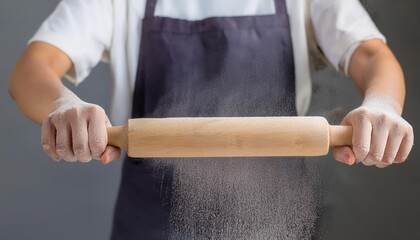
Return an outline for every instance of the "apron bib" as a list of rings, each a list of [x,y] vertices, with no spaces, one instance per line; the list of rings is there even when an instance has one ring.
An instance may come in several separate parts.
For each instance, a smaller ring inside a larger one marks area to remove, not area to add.
[[[142,23],[142,33],[138,68],[134,94],[132,118],[198,117],[292,116],[296,115],[295,102],[295,83],[293,51],[285,0],[275,0],[277,14],[271,15],[209,18],[199,21],[191,21],[153,16],[157,0],[147,0],[146,13]],[[139,159],[127,158],[124,162],[121,183],[114,216],[112,239],[225,239],[233,236],[237,239],[279,239],[283,236],[300,238],[301,226],[309,231],[313,224],[313,218],[307,216],[314,198],[307,197],[311,190],[306,183],[305,165],[302,158],[287,159],[271,158],[151,159]]]

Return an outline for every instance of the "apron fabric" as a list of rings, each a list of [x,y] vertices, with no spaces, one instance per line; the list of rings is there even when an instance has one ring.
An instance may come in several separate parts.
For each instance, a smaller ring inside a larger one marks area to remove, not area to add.
[[[272,15],[209,18],[199,21],[190,21],[154,16],[156,0],[148,0],[146,4],[146,14],[143,20],[139,61],[133,101],[132,118],[195,117],[291,116],[296,115],[295,100],[294,63],[289,21],[284,0],[276,0],[276,14]],[[293,223],[262,219],[258,226],[251,224],[249,219],[241,220],[236,215],[225,221],[219,220],[232,214],[232,209],[224,209],[223,203],[216,207],[207,206],[205,202],[194,199],[193,193],[202,191],[198,185],[199,177],[207,174],[211,178],[219,176],[221,180],[226,175],[233,174],[231,179],[208,186],[208,192],[213,191],[218,199],[208,199],[209,203],[222,199],[234,205],[236,209],[242,209],[241,202],[250,205],[241,195],[241,188],[250,188],[251,192],[263,186],[254,186],[248,183],[250,177],[265,178],[250,172],[263,172],[271,177],[261,181],[266,188],[273,188],[253,207],[262,208],[269,213],[278,210],[280,215],[284,215],[294,207],[305,209],[305,202],[289,196],[289,200],[280,199],[286,204],[275,209],[264,208],[264,202],[290,195],[295,191],[311,191],[307,189],[299,190],[305,183],[305,165],[302,158],[285,159],[273,158],[182,159],[135,159],[127,157],[123,165],[121,184],[115,210],[111,239],[220,239],[229,236],[229,231],[240,231],[242,235],[237,235],[236,239],[279,239],[278,235],[288,231],[295,225],[304,224],[303,220],[299,219]],[[229,172],[220,171],[212,173],[203,168],[204,164],[229,169]],[[217,185],[231,184],[233,190],[223,192]],[[183,188],[174,189],[174,183],[184,182]],[[185,216],[180,209],[188,209],[189,203],[192,210]],[[293,233],[287,233],[289,237],[300,237]],[[311,227],[311,218],[308,222],[306,229]],[[178,225],[176,221],[183,221],[183,226]],[[269,228],[275,229],[275,235]]]

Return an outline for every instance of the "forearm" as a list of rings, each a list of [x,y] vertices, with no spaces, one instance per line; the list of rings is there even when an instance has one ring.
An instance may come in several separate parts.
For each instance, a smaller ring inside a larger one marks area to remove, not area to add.
[[[9,91],[23,113],[28,117],[38,123],[42,123],[41,143],[45,152],[54,160],[63,159],[70,162],[78,161],[89,162],[92,158],[101,159],[105,164],[120,157],[120,149],[107,145],[107,134],[106,127],[112,127],[105,112],[100,106],[83,102],[72,92],[61,83],[61,77],[72,67],[72,62],[62,51],[46,43],[38,42],[32,44],[27,48],[17,64],[12,74],[9,85]]]
[[[370,166],[385,167],[395,163],[401,163],[406,160],[413,144],[413,130],[409,123],[400,116],[402,112],[405,95],[405,87],[403,74],[399,64],[390,50],[381,40],[371,40],[362,43],[355,52],[351,58],[349,73],[364,96],[364,100],[362,106],[352,111],[343,119],[342,124],[353,126],[353,134],[352,147],[341,147],[334,150],[334,157],[340,161],[349,164],[356,162],[363,162],[363,164]]]
[[[405,91],[404,76],[401,67],[393,54],[385,44],[380,40],[371,40],[361,44],[354,54],[351,61],[349,71],[350,75],[365,98],[364,103],[374,102],[377,104],[382,104],[386,107],[391,107],[397,114],[401,115],[403,107],[405,95]]]
[[[75,95],[62,84],[61,77],[72,64],[67,60],[63,60],[63,56],[58,57],[62,59],[51,59],[54,55],[48,55],[43,48],[46,46],[34,44],[36,46],[29,46],[20,59],[12,73],[9,84],[9,91],[22,112],[29,118],[38,123],[42,123],[45,118],[56,108],[56,102],[64,96]]]

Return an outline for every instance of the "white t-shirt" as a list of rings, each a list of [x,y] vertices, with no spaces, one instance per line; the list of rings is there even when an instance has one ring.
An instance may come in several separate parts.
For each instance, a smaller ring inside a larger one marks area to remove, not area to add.
[[[110,63],[113,80],[113,93],[111,105],[111,119],[114,124],[124,124],[131,113],[131,104],[136,74],[141,33],[141,24],[144,16],[146,0],[63,0],[48,19],[42,25],[35,35],[29,42],[38,41],[46,42],[60,49],[70,57],[75,66],[65,75],[68,79],[77,84],[83,81],[97,64],[102,60]],[[299,115],[303,115],[309,107],[311,92],[311,80],[312,58],[318,54],[318,45],[325,56],[333,66],[346,72],[353,52],[362,41],[374,38],[385,39],[358,0],[286,0],[287,8],[290,19],[295,65],[296,79],[296,105]],[[158,0],[154,15],[194,21],[210,17],[245,16],[275,14],[275,0]]]

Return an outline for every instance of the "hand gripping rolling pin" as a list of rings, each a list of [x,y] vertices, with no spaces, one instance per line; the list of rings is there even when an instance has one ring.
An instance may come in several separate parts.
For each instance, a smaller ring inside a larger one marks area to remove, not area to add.
[[[352,126],[330,126],[324,117],[233,117],[229,118],[150,118],[130,119],[127,126],[112,127],[108,129],[108,144],[125,149],[129,156],[141,158],[180,157],[247,157],[252,156],[256,157],[265,156],[319,156],[328,154],[329,147],[352,145]]]

